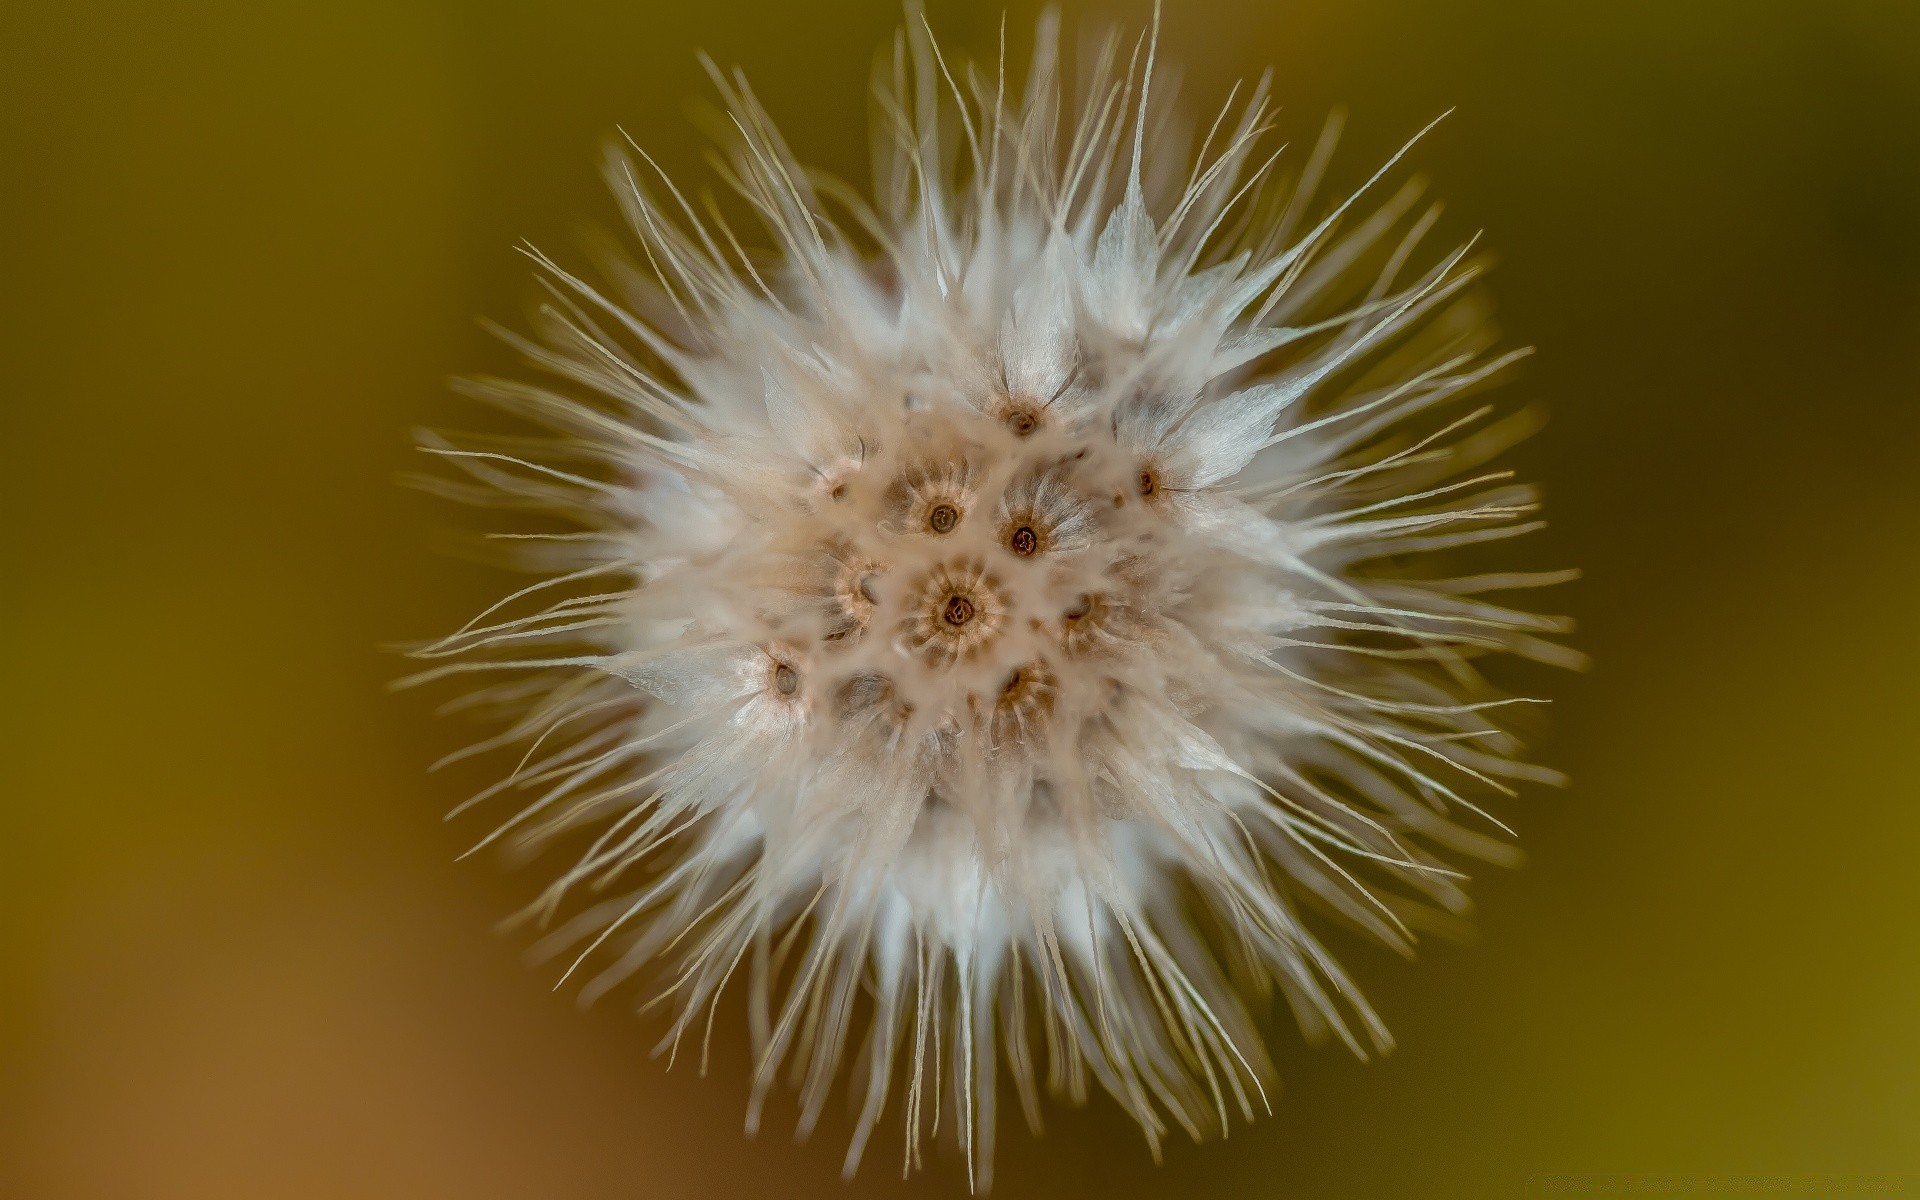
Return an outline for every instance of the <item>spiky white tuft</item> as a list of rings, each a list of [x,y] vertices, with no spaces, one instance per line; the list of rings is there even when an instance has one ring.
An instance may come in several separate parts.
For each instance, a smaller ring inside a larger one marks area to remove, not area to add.
[[[443,487],[465,498],[564,514],[583,531],[519,536],[547,576],[421,654],[450,659],[421,678],[494,669],[532,673],[468,699],[513,713],[508,731],[475,749],[529,743],[501,791],[534,793],[491,837],[542,846],[572,832],[586,847],[532,910],[549,921],[581,890],[598,898],[557,925],[546,946],[608,952],[589,997],[665,959],[673,1047],[702,1025],[737,972],[745,978],[758,1068],[750,1126],[784,1063],[810,1129],[854,1050],[852,1171],[891,1096],[902,1086],[907,1164],[950,1102],[973,1182],[985,1186],[1001,1069],[1034,1124],[1042,1085],[1078,1101],[1094,1079],[1158,1142],[1172,1121],[1197,1136],[1263,1104],[1269,1065],[1242,997],[1281,991],[1308,1035],[1330,1031],[1362,1056],[1389,1035],[1301,916],[1317,908],[1404,950],[1409,900],[1460,911],[1466,901],[1432,847],[1497,858],[1505,843],[1454,824],[1462,784],[1551,777],[1518,762],[1470,659],[1500,649],[1561,663],[1572,656],[1537,636],[1560,625],[1476,597],[1562,578],[1540,573],[1440,579],[1419,570],[1428,553],[1527,532],[1533,492],[1474,468],[1525,430],[1452,405],[1516,356],[1487,359],[1466,247],[1408,273],[1434,212],[1413,219],[1416,185],[1349,220],[1375,179],[1313,223],[1305,220],[1333,139],[1324,136],[1293,187],[1268,184],[1266,80],[1221,112],[1195,155],[1180,151],[1150,44],[1105,42],[1068,101],[1049,17],[1019,97],[1000,71],[956,76],[921,30],[901,35],[883,74],[877,206],[800,167],[740,78],[713,74],[740,131],[728,179],[770,230],[778,261],[755,260],[724,223],[618,152],[607,170],[647,260],[604,291],[536,255],[549,295],[542,342],[521,345],[557,386],[486,380],[472,390],[559,433],[538,443],[428,442],[478,483]]]

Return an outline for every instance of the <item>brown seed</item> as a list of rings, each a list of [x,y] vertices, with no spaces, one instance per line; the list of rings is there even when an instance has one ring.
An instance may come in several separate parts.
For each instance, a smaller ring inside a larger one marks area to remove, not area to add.
[[[975,613],[974,605],[966,596],[955,595],[948,598],[943,610],[942,616],[946,623],[955,627],[961,627],[971,621]]]
[[[1005,422],[1007,427],[1015,436],[1024,438],[1032,433],[1037,426],[1037,419],[1031,412],[1022,409],[1010,412],[1007,416]]]
[[[1034,661],[1015,668],[1005,680],[995,706],[991,729],[996,739],[1008,739],[1039,731],[1054,706],[1056,680],[1043,662]]]
[[[933,507],[928,516],[928,525],[933,533],[943,535],[952,531],[958,523],[960,514],[954,506],[942,503]]]
[[[1144,468],[1139,473],[1137,483],[1138,493],[1143,497],[1150,497],[1157,491],[1158,483],[1156,476],[1152,471]]]
[[[1017,555],[1024,557],[1032,556],[1038,550],[1038,538],[1034,530],[1029,526],[1020,526],[1011,536],[1009,544],[1011,550]]]
[[[792,696],[797,692],[799,680],[797,672],[789,665],[782,663],[776,667],[773,679],[775,688],[781,695]]]

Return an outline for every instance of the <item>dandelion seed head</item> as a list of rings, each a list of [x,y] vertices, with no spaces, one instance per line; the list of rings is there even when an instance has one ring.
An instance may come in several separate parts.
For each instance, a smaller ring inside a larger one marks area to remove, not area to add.
[[[1388,1048],[1388,1033],[1313,930],[1337,920],[1405,950],[1411,905],[1465,908],[1444,851],[1498,857],[1471,795],[1551,774],[1523,764],[1477,663],[1496,651],[1567,663],[1557,623],[1484,598],[1552,575],[1444,576],[1424,565],[1438,554],[1531,529],[1533,492],[1479,466],[1511,440],[1509,428],[1461,402],[1503,366],[1467,287],[1477,270],[1464,247],[1416,263],[1433,218],[1379,179],[1326,206],[1313,199],[1330,137],[1284,182],[1269,155],[1267,86],[1238,90],[1189,156],[1172,141],[1171,89],[1143,49],[1113,38],[1070,80],[1046,18],[1024,82],[998,68],[955,72],[922,29],[908,30],[883,65],[879,170],[871,202],[802,168],[741,79],[714,75],[740,131],[728,179],[762,223],[772,257],[683,194],[641,154],[615,151],[607,169],[646,265],[594,284],[535,254],[549,292],[540,339],[521,343],[544,382],[480,381],[470,390],[544,425],[549,435],[498,447],[429,442],[470,480],[461,497],[558,514],[576,531],[516,542],[544,578],[423,654],[431,675],[502,671],[471,703],[505,713],[519,764],[495,789],[521,801],[489,840],[576,851],[530,911],[595,995],[647,974],[671,1017],[663,1048],[705,1039],[721,992],[746,987],[756,1066],[750,1125],[782,1072],[798,1087],[804,1131],[843,1082],[857,1111],[849,1172],[891,1108],[913,1165],[947,1102],[975,1184],[984,1187],[1003,1090],[1036,1122],[1043,1090],[1079,1099],[1096,1083],[1137,1120],[1154,1146],[1175,1126],[1197,1136],[1264,1107],[1271,1070],[1256,1028],[1259,1000],[1279,992],[1309,1036],[1333,1035],[1362,1055]]]

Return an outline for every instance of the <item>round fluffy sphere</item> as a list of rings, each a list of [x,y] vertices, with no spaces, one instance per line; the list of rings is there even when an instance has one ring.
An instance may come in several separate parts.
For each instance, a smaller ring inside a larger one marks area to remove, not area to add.
[[[1290,186],[1269,182],[1264,81],[1213,121],[1196,155],[1179,150],[1150,46],[1110,41],[1066,87],[1048,22],[1025,80],[949,68],[926,37],[903,36],[886,67],[876,204],[801,168],[740,80],[716,77],[740,131],[729,179],[764,223],[777,254],[760,257],[651,169],[616,153],[608,170],[644,254],[601,286],[537,257],[550,292],[542,340],[521,345],[552,383],[480,382],[472,390],[548,426],[548,439],[427,443],[472,477],[446,491],[567,516],[574,531],[514,535],[544,577],[421,654],[450,659],[427,675],[510,672],[469,702],[507,711],[518,767],[482,798],[518,791],[528,799],[491,837],[577,854],[531,913],[553,924],[546,947],[597,964],[591,997],[657,960],[673,1020],[666,1044],[706,1037],[722,989],[743,978],[759,1065],[753,1113],[784,1064],[811,1127],[848,1062],[857,1122],[849,1171],[893,1097],[912,1163],[944,1097],[974,1170],[989,1161],[997,1093],[1008,1082],[1034,1122],[1043,1085],[1077,1100],[1095,1080],[1157,1140],[1172,1121],[1197,1135],[1263,1103],[1268,1064],[1244,999],[1280,991],[1309,1035],[1330,1032],[1363,1054],[1388,1035],[1309,927],[1309,909],[1404,949],[1413,905],[1465,906],[1440,849],[1497,857],[1469,791],[1548,774],[1519,764],[1473,661],[1492,650],[1569,660],[1539,635],[1558,625],[1482,598],[1556,575],[1439,576],[1430,555],[1530,530],[1531,491],[1477,467],[1525,429],[1458,402],[1513,357],[1488,358],[1465,247],[1411,267],[1432,221],[1411,185],[1375,200],[1384,171],[1342,203],[1315,208],[1329,135]]]

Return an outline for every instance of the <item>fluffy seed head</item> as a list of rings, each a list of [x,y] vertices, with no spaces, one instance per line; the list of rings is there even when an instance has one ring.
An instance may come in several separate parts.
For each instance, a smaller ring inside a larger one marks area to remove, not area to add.
[[[1365,1055],[1389,1036],[1312,931],[1309,911],[1404,949],[1415,901],[1459,911],[1466,902],[1438,850],[1498,856],[1468,793],[1547,773],[1520,765],[1474,660],[1495,650],[1569,662],[1542,634],[1560,627],[1482,597],[1556,578],[1514,573],[1445,578],[1424,564],[1434,553],[1527,531],[1533,493],[1477,466],[1522,431],[1458,401],[1503,366],[1465,288],[1476,272],[1465,251],[1419,255],[1434,215],[1375,179],[1336,204],[1314,201],[1331,135],[1283,183],[1263,142],[1269,110],[1265,81],[1232,100],[1186,154],[1150,45],[1108,40],[1069,85],[1047,19],[1025,78],[955,68],[916,30],[883,63],[876,201],[802,169],[740,79],[715,75],[740,130],[728,179],[766,227],[770,258],[640,160],[616,152],[608,166],[645,264],[596,285],[536,255],[548,289],[541,341],[520,343],[548,382],[481,381],[473,391],[547,426],[550,439],[429,444],[477,483],[463,497],[557,513],[576,527],[515,540],[545,577],[422,654],[450,659],[427,675],[509,672],[473,700],[511,717],[489,748],[524,741],[515,770],[485,795],[521,792],[524,805],[490,836],[575,854],[530,913],[553,926],[544,945],[594,969],[589,998],[654,965],[673,1018],[664,1045],[705,1038],[726,984],[744,979],[758,1067],[750,1124],[784,1066],[811,1128],[847,1063],[856,1118],[849,1171],[890,1106],[899,1109],[912,1164],[944,1103],[981,1183],[1005,1084],[1035,1122],[1042,1088],[1077,1099],[1096,1081],[1157,1141],[1174,1124],[1197,1136],[1264,1105],[1270,1070],[1246,1002],[1279,991],[1308,1035],[1332,1034]]]

